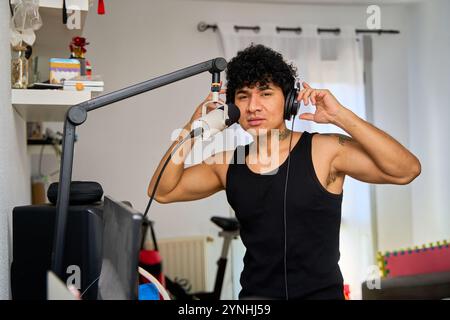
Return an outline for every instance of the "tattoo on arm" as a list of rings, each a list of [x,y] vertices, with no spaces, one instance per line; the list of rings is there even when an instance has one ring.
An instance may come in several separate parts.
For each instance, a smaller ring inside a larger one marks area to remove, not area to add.
[[[345,135],[341,134],[337,134],[339,143],[340,144],[343,146],[344,145],[346,141],[352,141],[352,138],[349,137]]]
[[[348,141],[352,141],[354,140],[350,137],[342,134],[324,134],[326,135],[333,136],[337,136],[338,138],[338,143],[343,146],[346,144],[344,143]]]

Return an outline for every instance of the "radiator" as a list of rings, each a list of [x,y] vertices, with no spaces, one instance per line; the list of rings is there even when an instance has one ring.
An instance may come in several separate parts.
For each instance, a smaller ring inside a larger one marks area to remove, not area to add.
[[[196,292],[210,290],[211,281],[208,276],[210,264],[209,258],[210,252],[210,244],[214,238],[207,236],[192,236],[188,237],[181,237],[161,239],[158,240],[159,251],[162,258],[163,273],[173,280],[178,279],[187,279],[192,287],[190,292]]]

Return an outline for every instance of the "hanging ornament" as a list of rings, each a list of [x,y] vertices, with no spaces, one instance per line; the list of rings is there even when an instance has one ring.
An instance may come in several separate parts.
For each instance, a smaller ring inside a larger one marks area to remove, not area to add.
[[[98,5],[98,14],[100,15],[104,15],[105,13],[104,1],[103,0],[99,0]]]
[[[63,0],[63,6],[62,10],[63,16],[62,15],[63,19],[63,24],[67,24],[67,20],[68,18],[67,13],[66,2],[67,1]]]
[[[36,39],[35,31],[39,29],[43,24],[41,17],[39,13],[39,4],[38,0],[21,0],[15,2],[15,6],[13,11],[13,15],[10,21],[10,42],[13,47],[20,46],[24,46],[23,42],[31,46],[32,46]]]

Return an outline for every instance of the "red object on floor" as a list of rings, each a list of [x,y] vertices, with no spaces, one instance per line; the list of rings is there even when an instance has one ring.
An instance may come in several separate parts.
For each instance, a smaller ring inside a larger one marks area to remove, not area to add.
[[[344,292],[345,300],[350,300],[350,288],[348,284],[345,284],[344,287]]]
[[[159,251],[153,250],[141,250],[139,254],[139,265],[151,274],[160,282],[163,287],[165,287],[165,279],[164,275],[162,271],[162,260]],[[147,283],[150,281],[140,275],[139,282],[141,284]],[[160,300],[163,300],[163,298],[160,294]]]
[[[105,14],[104,0],[99,0],[98,5],[98,14],[101,15]]]

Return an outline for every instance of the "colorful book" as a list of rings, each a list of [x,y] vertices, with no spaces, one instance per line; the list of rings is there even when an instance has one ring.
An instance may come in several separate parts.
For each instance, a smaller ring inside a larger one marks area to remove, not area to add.
[[[80,62],[76,59],[66,59],[52,58],[49,60],[50,66],[50,75],[49,82],[52,84],[62,84],[66,80],[80,75]]]

